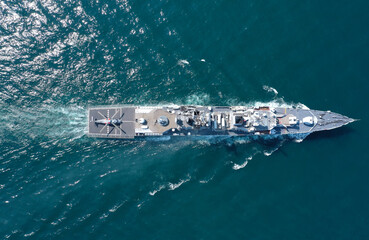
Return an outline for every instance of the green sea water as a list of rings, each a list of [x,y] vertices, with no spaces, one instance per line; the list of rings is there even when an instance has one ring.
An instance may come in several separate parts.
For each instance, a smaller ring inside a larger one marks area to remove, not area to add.
[[[369,239],[369,156],[368,152],[369,134],[368,110],[369,76],[369,2],[361,0],[343,1],[191,1],[140,1],[120,0],[108,1],[0,0],[0,239]],[[310,135],[301,143],[285,140],[250,142],[244,139],[225,139],[213,138],[176,140],[165,138],[143,141],[119,141],[86,138],[87,110],[89,106],[115,104],[167,104],[242,105],[269,104],[287,106],[305,105],[312,109],[329,110],[360,120],[339,129]]]

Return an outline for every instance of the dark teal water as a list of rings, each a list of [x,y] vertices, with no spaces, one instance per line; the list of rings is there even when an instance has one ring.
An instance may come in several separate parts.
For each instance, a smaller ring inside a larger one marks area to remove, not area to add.
[[[0,0],[0,239],[289,239],[369,239],[369,156],[368,152],[369,132],[368,112],[369,74],[369,2],[364,0],[342,1],[167,1],[56,1]],[[85,137],[87,106],[106,104],[162,104],[166,103],[187,104],[237,105],[268,104],[293,106],[301,103],[313,109],[330,110],[361,120],[337,130],[309,136],[300,144],[291,141],[249,142],[242,139],[205,139],[196,141],[163,139],[133,142],[96,140]]]

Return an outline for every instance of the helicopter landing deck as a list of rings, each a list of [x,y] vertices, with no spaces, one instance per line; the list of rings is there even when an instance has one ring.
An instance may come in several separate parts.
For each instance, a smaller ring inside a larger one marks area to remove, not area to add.
[[[90,108],[88,112],[89,117],[88,128],[88,136],[92,137],[107,138],[112,138],[116,139],[118,138],[125,139],[134,138],[135,134],[135,107],[98,107],[96,108]]]

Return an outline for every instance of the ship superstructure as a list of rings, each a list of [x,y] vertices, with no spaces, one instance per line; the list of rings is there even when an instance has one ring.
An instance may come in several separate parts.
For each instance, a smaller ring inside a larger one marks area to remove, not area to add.
[[[213,135],[230,136],[284,135],[303,134],[308,134],[312,132],[332,129],[340,127],[355,120],[339,114],[328,111],[324,111],[296,108],[269,107],[221,106],[181,106],[173,105],[171,106],[117,106],[97,107],[89,108],[88,113],[88,136],[100,138],[125,139],[154,136],[209,136]]]

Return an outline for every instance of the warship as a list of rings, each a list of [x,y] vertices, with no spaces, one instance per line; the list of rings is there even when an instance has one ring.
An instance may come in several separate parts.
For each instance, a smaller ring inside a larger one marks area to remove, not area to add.
[[[334,129],[355,121],[354,119],[329,111],[311,110],[307,108],[303,108],[289,107],[289,108],[265,106],[257,107],[235,106],[193,106],[189,105],[183,106],[174,105],[170,106],[114,106],[92,107],[88,109],[88,137],[115,139],[132,139],[157,136],[253,136],[257,137],[262,136],[289,136],[308,135],[314,132]]]

